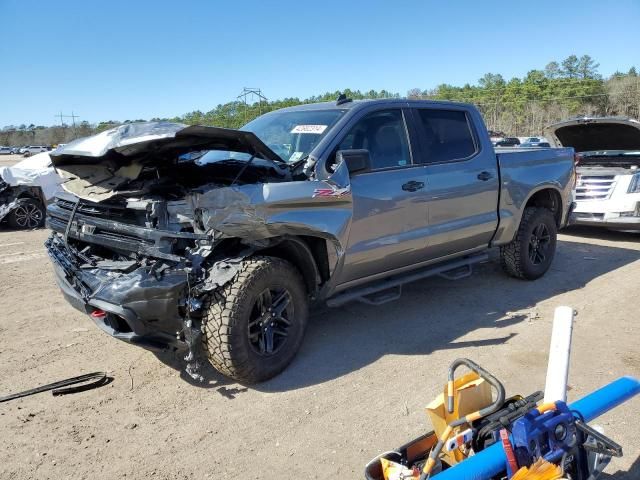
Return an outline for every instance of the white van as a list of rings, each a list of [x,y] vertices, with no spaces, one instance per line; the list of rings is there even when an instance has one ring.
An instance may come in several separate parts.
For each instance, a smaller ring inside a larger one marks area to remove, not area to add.
[[[33,146],[28,146],[23,149],[21,149],[21,153],[22,153],[26,156],[28,156],[34,154],[48,151],[48,147],[44,146],[32,145]]]

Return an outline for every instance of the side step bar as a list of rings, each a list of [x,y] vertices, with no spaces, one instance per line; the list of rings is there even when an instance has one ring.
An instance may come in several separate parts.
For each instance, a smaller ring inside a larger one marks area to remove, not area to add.
[[[479,263],[487,261],[489,257],[487,253],[480,253],[434,266],[430,266],[401,275],[394,276],[340,293],[325,302],[330,307],[336,307],[352,301],[358,301],[372,305],[379,305],[400,298],[402,285],[433,276],[438,275],[450,280],[456,280],[471,275],[473,265]]]

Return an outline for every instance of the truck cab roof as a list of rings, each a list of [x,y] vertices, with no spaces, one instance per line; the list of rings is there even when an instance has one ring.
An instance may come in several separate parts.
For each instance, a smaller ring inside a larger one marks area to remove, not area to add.
[[[327,102],[322,102],[298,105],[277,110],[279,112],[315,110],[327,110],[331,109],[344,110],[357,110],[377,105],[381,105],[396,106],[400,105],[404,106],[411,105],[440,106],[438,107],[455,106],[469,108],[476,108],[470,104],[458,102],[430,100],[418,100],[403,98],[389,98],[385,99],[371,99],[355,100],[349,101],[339,104],[335,101]]]

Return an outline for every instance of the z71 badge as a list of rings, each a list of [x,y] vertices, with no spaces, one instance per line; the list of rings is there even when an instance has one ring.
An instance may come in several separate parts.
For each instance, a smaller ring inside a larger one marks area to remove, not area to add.
[[[351,191],[349,186],[344,188],[321,188],[315,189],[313,194],[313,198],[320,197],[341,197],[346,195],[350,195]]]

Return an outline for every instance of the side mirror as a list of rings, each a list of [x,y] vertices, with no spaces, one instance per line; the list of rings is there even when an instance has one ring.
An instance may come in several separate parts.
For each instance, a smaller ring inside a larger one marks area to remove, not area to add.
[[[336,165],[343,161],[346,165],[349,173],[362,172],[370,170],[371,164],[368,150],[364,149],[355,149],[351,150],[341,150],[336,153]]]

